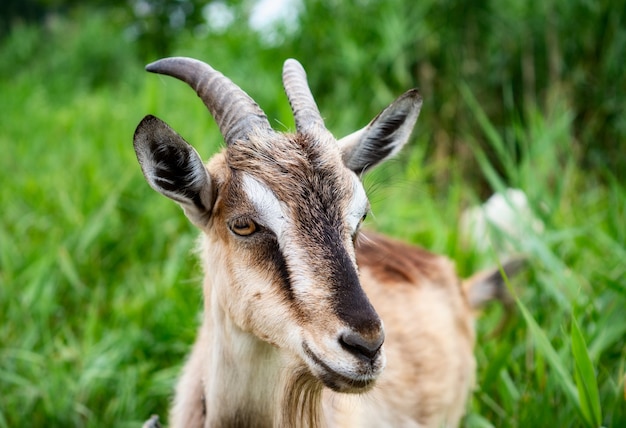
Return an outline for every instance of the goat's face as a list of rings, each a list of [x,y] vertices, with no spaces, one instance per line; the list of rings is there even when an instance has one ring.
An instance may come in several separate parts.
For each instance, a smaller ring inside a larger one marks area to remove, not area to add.
[[[238,326],[279,347],[297,353],[326,385],[338,390],[360,389],[370,384],[383,367],[384,357],[380,349],[384,338],[381,322],[360,287],[355,262],[353,244],[361,220],[368,211],[368,203],[363,188],[355,173],[347,169],[343,164],[337,144],[322,144],[309,137],[276,135],[270,140],[260,138],[230,145],[226,151],[219,172],[217,197],[214,215],[208,233],[216,244],[211,246],[222,254],[220,265],[225,281],[218,285],[221,303]]]
[[[209,278],[205,292],[208,298],[237,328],[251,333],[304,363],[315,377],[334,390],[344,392],[361,392],[371,387],[384,366],[382,323],[360,287],[354,253],[354,241],[369,206],[363,187],[357,175],[397,151],[406,141],[417,118],[421,101],[416,91],[411,91],[400,98],[361,131],[338,141],[326,130],[310,94],[300,65],[291,59],[285,65],[284,84],[296,118],[297,134],[289,135],[275,133],[256,104],[231,82],[205,64],[193,60],[177,58],[160,61],[151,66],[153,71],[175,75],[194,87],[216,119],[226,139],[227,147],[205,167],[195,150],[163,122],[151,116],[145,118],[135,132],[135,148],[144,173],[152,187],[178,202],[192,222],[202,229],[206,236],[204,260]],[[215,98],[225,93],[229,94],[229,100],[218,102]],[[213,92],[209,85],[218,85]]]

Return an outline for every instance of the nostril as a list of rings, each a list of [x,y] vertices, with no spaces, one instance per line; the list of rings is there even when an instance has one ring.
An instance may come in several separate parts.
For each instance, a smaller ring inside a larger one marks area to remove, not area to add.
[[[339,339],[341,346],[347,351],[360,358],[366,357],[367,359],[372,360],[378,353],[384,341],[384,334],[381,333],[373,338],[367,338],[359,334],[353,332],[349,332],[342,335]]]

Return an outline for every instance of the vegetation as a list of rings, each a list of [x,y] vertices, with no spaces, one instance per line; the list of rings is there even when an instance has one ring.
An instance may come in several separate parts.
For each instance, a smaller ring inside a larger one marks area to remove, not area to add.
[[[418,85],[426,101],[412,144],[399,158],[365,177],[375,212],[367,225],[452,257],[463,275],[499,261],[495,251],[482,251],[464,240],[458,224],[463,209],[508,186],[523,189],[544,230],[526,228],[516,247],[528,255],[528,271],[510,285],[516,299],[516,308],[489,307],[478,323],[478,386],[464,424],[469,427],[571,426],[575,427],[626,426],[626,262],[625,103],[626,9],[615,2],[562,1],[544,2],[372,1],[344,2],[304,0],[298,28],[279,27],[273,37],[261,36],[245,24],[251,11],[247,2],[235,3],[231,27],[198,29],[196,24],[168,30],[169,43],[150,49],[152,37],[159,37],[159,25],[139,37],[134,28],[142,23],[125,2],[83,4],[52,1],[56,13],[39,13],[40,22],[15,21],[0,42],[0,145],[5,153],[0,160],[0,426],[136,426],[153,412],[165,417],[175,378],[194,338],[201,304],[199,269],[192,253],[197,233],[174,204],[151,191],[143,179],[132,149],[132,133],[144,114],[153,113],[165,119],[206,157],[218,150],[222,139],[201,103],[182,82],[145,74],[143,64],[161,54],[189,55],[206,60],[241,85],[262,105],[278,130],[293,129],[293,121],[279,81],[283,58],[294,55],[304,63],[329,128],[339,136],[361,126],[402,91]]]

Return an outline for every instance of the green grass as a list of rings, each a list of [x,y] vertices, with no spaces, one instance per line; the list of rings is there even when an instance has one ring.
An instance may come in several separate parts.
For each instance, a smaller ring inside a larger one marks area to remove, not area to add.
[[[93,79],[77,82],[69,78],[90,64],[73,64],[67,71],[57,62],[17,62],[18,73],[10,77],[1,69],[0,172],[0,427],[31,426],[136,426],[153,412],[165,416],[176,376],[194,338],[201,305],[200,271],[192,253],[197,233],[174,204],[150,190],[142,176],[132,148],[132,131],[143,115],[151,112],[166,120],[207,157],[216,151],[220,141],[217,129],[194,94],[181,83],[144,73],[138,61],[103,48],[89,54],[116,58],[115,81]],[[626,427],[624,380],[626,372],[626,185],[605,171],[582,169],[572,142],[574,117],[557,92],[544,110],[531,109],[504,131],[493,126],[475,99],[471,87],[460,86],[463,102],[470,108],[483,134],[460,135],[481,168],[475,172],[496,189],[507,185],[525,189],[533,209],[546,226],[542,234],[527,232],[519,248],[529,255],[528,270],[511,283],[519,305],[500,334],[491,334],[505,316],[500,306],[489,307],[478,323],[478,383],[465,425],[471,427],[581,426]],[[462,242],[457,225],[462,209],[478,201],[477,190],[459,171],[453,160],[430,157],[431,123],[420,121],[411,146],[400,156],[365,178],[375,213],[367,225],[453,257],[462,275],[499,262],[492,252],[482,253]],[[279,130],[292,123],[279,81],[280,57],[242,84],[265,106]],[[359,106],[326,106],[325,116],[372,117],[377,111],[359,112]],[[221,56],[223,72],[243,77],[238,58]],[[26,30],[20,36],[20,49],[36,49],[39,38]],[[82,43],[57,46],[69,58],[81,55]],[[0,59],[15,59],[19,49],[5,44]],[[271,58],[250,59],[253,69]],[[498,167],[488,160],[497,153]],[[521,149],[511,150],[511,140]]]

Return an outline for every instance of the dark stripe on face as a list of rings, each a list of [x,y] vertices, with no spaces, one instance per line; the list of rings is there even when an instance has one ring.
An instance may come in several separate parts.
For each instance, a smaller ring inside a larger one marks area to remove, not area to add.
[[[259,241],[260,246],[258,249],[259,258],[267,268],[275,273],[273,276],[278,278],[281,290],[289,302],[295,299],[292,286],[292,279],[284,256],[279,246],[276,236],[270,231],[265,229],[258,232],[264,235]]]
[[[355,266],[350,257],[337,230],[329,227],[324,234],[324,251],[327,253],[325,259],[329,267],[328,278],[332,288],[332,303],[336,315],[356,332],[363,334],[374,334],[380,331],[381,325],[379,317],[362,289]]]

